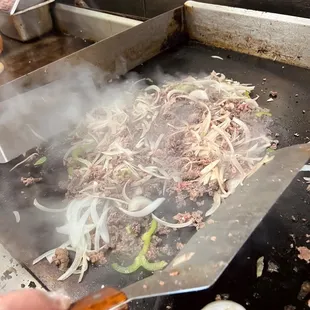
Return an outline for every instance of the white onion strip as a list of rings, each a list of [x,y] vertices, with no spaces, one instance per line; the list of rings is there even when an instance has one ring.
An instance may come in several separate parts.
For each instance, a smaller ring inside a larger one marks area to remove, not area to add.
[[[221,195],[217,192],[214,193],[214,194],[212,207],[205,213],[205,217],[207,217],[213,214],[219,207],[221,203]]]
[[[100,243],[100,236],[102,239],[105,243],[109,243],[110,239],[107,224],[107,218],[109,209],[107,205],[106,205],[102,213],[97,225],[95,235],[94,245],[95,251],[99,251]]]
[[[188,226],[192,225],[193,221],[192,219],[187,222],[183,223],[170,223],[163,220],[159,218],[153,214],[152,213],[152,218],[158,222],[160,224],[164,226],[169,227],[174,229],[178,229],[188,227]]]
[[[56,248],[53,249],[48,251],[44,253],[38,257],[33,261],[33,265],[37,264],[40,261],[48,256],[53,255],[55,252]]]
[[[74,247],[78,247],[79,244],[81,244],[81,241],[84,236],[85,232],[85,226],[88,219],[90,215],[90,209],[89,209],[84,212],[84,214],[76,221],[72,221],[72,223],[69,223],[70,228],[70,232],[69,239],[71,241],[71,245]]]
[[[65,273],[56,280],[60,281],[64,281],[65,280],[73,274],[77,269],[80,266],[83,255],[85,251],[84,250],[79,248],[78,250],[77,248],[76,254],[74,260],[71,265]]]
[[[205,167],[199,172],[202,174],[206,174],[210,172],[220,161],[221,160],[216,160],[212,162]]]
[[[13,213],[15,217],[16,223],[19,223],[20,221],[20,213],[17,211],[13,211]]]
[[[83,256],[82,263],[81,271],[78,281],[79,284],[82,280],[85,272],[87,271],[88,267],[87,255],[84,252]]]
[[[60,209],[56,209],[48,208],[40,204],[37,200],[38,199],[34,199],[34,203],[33,201],[34,206],[42,211],[46,212],[55,213],[59,212],[63,212],[67,210],[67,207]]]
[[[70,234],[70,228],[69,224],[65,224],[65,225],[57,227],[56,228],[56,232],[57,232],[61,234],[68,235]],[[86,226],[85,224],[84,232],[85,234],[90,232],[97,226],[94,224],[87,224]]]
[[[98,198],[94,198],[94,199],[91,204],[90,209],[91,207],[91,217],[94,224],[96,225],[99,220],[99,216],[97,210]]]
[[[36,153],[34,153],[30,155],[26,158],[20,162],[15,165],[15,166],[10,169],[10,173],[12,171],[16,168],[29,160],[31,160],[40,154]]]
[[[152,200],[149,199],[145,197],[141,196],[137,196],[130,200],[130,201],[128,205],[128,211],[133,212],[135,212],[143,209],[147,206],[152,203]]]
[[[69,246],[70,242],[68,241],[64,243],[58,247],[50,250],[42,254],[34,260],[32,264],[34,265],[36,264],[43,259],[55,254],[55,250],[58,248],[67,248]]]
[[[154,212],[165,200],[165,198],[161,197],[163,198],[158,198],[148,205],[143,209],[138,211],[129,211],[120,207],[118,207],[119,209],[120,210],[127,215],[133,217],[143,217],[148,215]]]

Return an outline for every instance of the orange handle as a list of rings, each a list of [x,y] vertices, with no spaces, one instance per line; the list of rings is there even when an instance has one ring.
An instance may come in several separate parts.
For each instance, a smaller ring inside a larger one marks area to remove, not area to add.
[[[78,301],[74,303],[70,306],[69,310],[107,310],[112,308],[126,301],[128,299],[124,293],[113,288],[108,287],[104,288],[97,292],[85,297]],[[120,308],[123,309],[128,309],[128,305],[125,305]]]

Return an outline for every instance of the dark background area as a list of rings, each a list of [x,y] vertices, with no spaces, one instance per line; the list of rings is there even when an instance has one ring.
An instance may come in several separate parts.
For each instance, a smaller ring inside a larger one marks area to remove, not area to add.
[[[150,18],[160,14],[166,11],[182,5],[186,1],[182,0],[83,0],[90,8],[101,10],[111,11],[129,15]],[[259,1],[255,0],[201,0],[198,2],[203,2],[237,7],[271,12],[292,15],[309,18],[310,14],[310,0],[263,0]],[[79,0],[61,0],[60,2],[73,5],[75,3],[82,2]]]

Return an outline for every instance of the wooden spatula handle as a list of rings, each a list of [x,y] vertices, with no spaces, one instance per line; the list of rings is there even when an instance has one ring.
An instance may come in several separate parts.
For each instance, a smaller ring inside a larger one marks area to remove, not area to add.
[[[104,288],[97,292],[85,297],[82,299],[72,304],[69,310],[107,310],[112,308],[126,301],[128,299],[124,293],[113,288],[108,287]],[[128,309],[128,305],[124,305],[119,309]]]

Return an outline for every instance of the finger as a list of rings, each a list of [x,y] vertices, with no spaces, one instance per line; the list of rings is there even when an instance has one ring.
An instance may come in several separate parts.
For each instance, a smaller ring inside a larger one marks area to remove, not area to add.
[[[54,293],[49,293],[38,290],[30,289],[28,290],[23,290],[12,292],[8,294],[0,296],[0,310],[61,310],[65,310],[69,308],[70,302],[70,298],[61,294]]]

